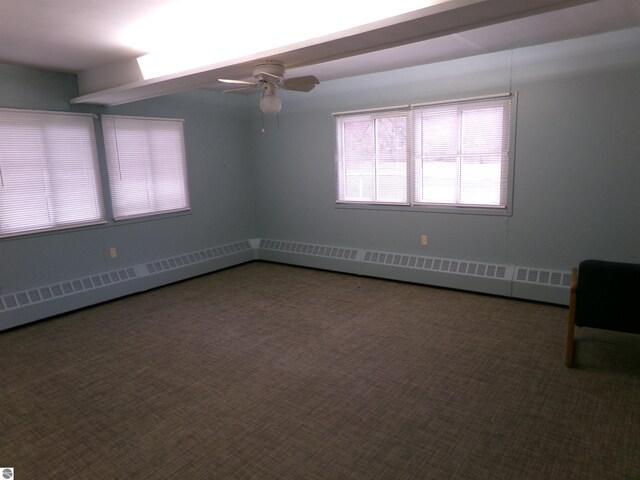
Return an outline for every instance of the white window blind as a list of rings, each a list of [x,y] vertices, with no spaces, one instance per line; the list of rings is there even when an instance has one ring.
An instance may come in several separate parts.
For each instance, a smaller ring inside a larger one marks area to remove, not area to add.
[[[189,209],[189,201],[183,131],[183,122],[179,120],[112,116],[102,116],[102,121],[114,219],[119,220],[156,214],[180,211]]]
[[[336,113],[336,202],[343,203],[390,204],[445,207],[506,208],[509,188],[509,156],[511,96],[505,95],[367,111]]]
[[[393,113],[361,114],[344,115],[336,117],[337,153],[337,181],[338,201],[397,204],[408,204],[407,182],[408,162],[407,135],[408,117],[407,112],[395,112]]]
[[[507,199],[510,110],[510,98],[503,98],[417,107],[413,109],[414,140],[413,145],[414,173],[414,204],[437,204],[465,206],[505,207]]]
[[[93,117],[86,115],[46,112],[0,109],[0,237],[101,223],[105,222],[94,133]]]

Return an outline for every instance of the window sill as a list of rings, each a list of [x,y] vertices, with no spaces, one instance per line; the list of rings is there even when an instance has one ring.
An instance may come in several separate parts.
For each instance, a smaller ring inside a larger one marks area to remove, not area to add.
[[[457,206],[432,206],[422,205],[380,204],[358,203],[336,203],[334,208],[349,210],[368,210],[391,211],[421,213],[433,213],[446,214],[469,215],[500,216],[511,216],[512,212],[510,207],[479,207]]]

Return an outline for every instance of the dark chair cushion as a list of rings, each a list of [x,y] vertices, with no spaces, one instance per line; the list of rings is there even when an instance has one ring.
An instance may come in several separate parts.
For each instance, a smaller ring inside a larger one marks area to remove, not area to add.
[[[633,333],[640,333],[640,265],[596,260],[585,260],[579,264],[576,304],[575,324],[579,326],[598,328]]]

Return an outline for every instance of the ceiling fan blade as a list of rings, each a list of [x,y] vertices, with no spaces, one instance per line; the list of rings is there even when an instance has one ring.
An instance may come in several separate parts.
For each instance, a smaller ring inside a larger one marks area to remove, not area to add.
[[[259,84],[249,84],[245,86],[240,86],[235,88],[231,88],[223,90],[223,93],[243,93],[260,88],[262,86]]]
[[[220,82],[232,84],[249,85],[258,85],[254,82],[253,82],[242,80],[229,79],[219,78],[218,81]]]
[[[311,91],[314,87],[320,83],[315,76],[309,75],[310,76],[292,77],[294,78],[285,79],[282,86],[286,90],[290,90],[303,92],[307,92]]]

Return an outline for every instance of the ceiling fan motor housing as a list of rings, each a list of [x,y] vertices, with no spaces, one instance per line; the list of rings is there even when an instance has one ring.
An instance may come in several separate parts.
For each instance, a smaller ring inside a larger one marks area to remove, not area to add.
[[[265,74],[275,77],[284,78],[285,68],[282,63],[274,61],[270,62],[259,64],[254,67],[253,74],[256,79],[264,81],[268,81],[271,79],[262,75]]]

